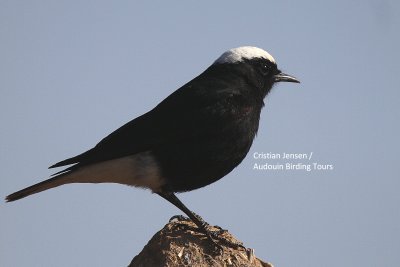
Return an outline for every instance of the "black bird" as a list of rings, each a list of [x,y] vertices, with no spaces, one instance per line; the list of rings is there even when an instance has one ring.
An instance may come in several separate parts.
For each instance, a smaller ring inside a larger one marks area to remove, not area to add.
[[[261,110],[264,105],[264,99],[276,82],[291,82],[300,83],[297,79],[280,71],[273,57],[261,48],[246,46],[229,50],[221,55],[216,61],[201,74],[177,90],[150,111],[127,123],[103,139],[93,148],[81,154],[54,164],[50,168],[72,165],[67,168],[54,174],[52,178],[18,191],[6,197],[8,203],[45,190],[69,183],[117,183],[150,189],[173,204],[186,214],[211,240],[215,236],[207,229],[207,224],[202,218],[191,211],[176,197],[175,193],[189,191],[206,186],[220,179],[232,171],[244,159],[250,148],[258,130]]]

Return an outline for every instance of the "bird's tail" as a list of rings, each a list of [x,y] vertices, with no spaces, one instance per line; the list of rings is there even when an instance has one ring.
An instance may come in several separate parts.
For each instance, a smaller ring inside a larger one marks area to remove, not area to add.
[[[69,179],[66,179],[65,175],[59,175],[61,176],[54,177],[26,188],[13,193],[7,196],[6,199],[7,202],[10,202],[24,198],[30,195],[44,191],[64,184],[69,183]]]
[[[99,163],[82,166],[78,164],[70,167],[54,174],[52,178],[23,189],[7,196],[5,201],[9,202],[17,200],[61,185],[75,183],[115,183],[152,189],[154,191],[158,191],[163,184],[163,181],[160,177],[158,167],[151,155],[144,154],[138,154],[136,155],[105,161]]]

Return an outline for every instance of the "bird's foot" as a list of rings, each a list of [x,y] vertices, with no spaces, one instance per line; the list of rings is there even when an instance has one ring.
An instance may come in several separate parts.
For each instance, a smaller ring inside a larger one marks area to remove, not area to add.
[[[198,221],[202,224],[198,225],[199,229],[199,231],[205,234],[209,239],[218,249],[222,251],[223,250],[221,245],[220,245],[215,241],[218,241],[224,245],[229,247],[236,248],[241,248],[246,249],[246,248],[241,242],[237,242],[230,240],[229,240],[222,235],[228,231],[224,229],[219,226],[213,226],[219,230],[211,230],[212,227],[200,216],[194,213],[193,212],[194,216],[198,219]]]
[[[211,226],[198,215],[194,213],[193,215],[198,219],[193,221],[189,218],[182,215],[176,215],[170,218],[169,222],[176,221],[177,224],[183,227],[188,228],[193,231],[199,232],[207,236],[208,240],[213,244],[215,248],[221,252],[223,251],[223,247],[219,244],[229,247],[235,248],[242,248],[246,250],[246,247],[241,243],[226,239],[226,238],[222,235],[228,231],[218,226]],[[190,222],[194,222],[198,227],[196,228],[191,227],[183,223],[178,223],[181,221]],[[211,228],[216,228],[219,230],[214,230]]]
[[[193,221],[189,218],[185,216],[181,215],[174,215],[169,219],[169,223],[174,223],[174,228],[182,228],[188,230],[194,231],[198,231],[198,227],[195,227],[183,222],[188,222],[193,223]]]
[[[205,234],[209,239],[218,249],[222,251],[223,250],[221,244],[224,246],[229,247],[236,249],[238,248],[242,248],[246,250],[246,247],[241,242],[237,242],[227,239],[222,235],[228,231],[216,226],[213,226],[219,228],[218,230],[213,230],[209,229],[211,228],[210,226],[203,228],[199,228],[199,231]]]
[[[169,221],[170,223],[176,221],[178,224],[180,221],[191,222],[193,221],[189,218],[185,216],[181,215],[175,215],[173,216],[169,219]]]

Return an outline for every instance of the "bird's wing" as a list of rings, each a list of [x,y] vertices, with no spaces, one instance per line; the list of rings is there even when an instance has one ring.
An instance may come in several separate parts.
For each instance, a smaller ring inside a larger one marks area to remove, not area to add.
[[[212,81],[215,89],[215,83],[219,83],[219,89],[214,92],[209,92],[210,81],[206,79],[201,80],[202,74],[190,82],[180,88],[165,99],[152,110],[133,120],[124,125],[103,139],[93,148],[79,155],[59,162],[49,167],[52,168],[74,164],[76,164],[54,175],[70,171],[82,166],[135,154],[144,151],[150,151],[167,142],[172,143],[187,139],[193,138],[193,135],[201,134],[202,131],[195,130],[202,128],[204,123],[210,125],[212,116],[208,116],[214,107],[220,105],[219,101],[226,101],[232,96],[240,92],[239,88],[232,88],[226,82],[220,81]],[[241,83],[236,83],[239,87]],[[196,83],[193,82],[197,79]]]
[[[152,111],[151,111],[127,123],[103,139],[93,148],[83,153],[59,162],[49,167],[49,168],[53,168],[77,163],[81,165],[85,165],[130,155],[143,151],[148,150],[149,148],[157,143],[157,135],[154,131],[158,122],[152,118]]]

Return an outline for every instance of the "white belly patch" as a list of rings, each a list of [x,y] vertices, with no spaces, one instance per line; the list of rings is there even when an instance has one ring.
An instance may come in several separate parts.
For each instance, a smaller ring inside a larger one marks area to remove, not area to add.
[[[97,163],[83,167],[64,176],[66,183],[116,183],[139,187],[151,189],[154,192],[159,192],[166,181],[161,176],[160,168],[155,158],[150,151],[143,152],[133,155]]]

